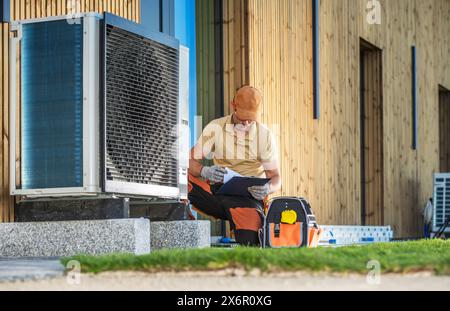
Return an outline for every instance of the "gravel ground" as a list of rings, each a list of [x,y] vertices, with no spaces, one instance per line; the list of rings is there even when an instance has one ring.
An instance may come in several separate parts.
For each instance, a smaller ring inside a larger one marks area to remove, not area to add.
[[[0,290],[64,290],[75,291],[120,290],[148,290],[152,291],[165,290],[188,291],[219,291],[226,290],[245,291],[252,290],[256,291],[265,290],[275,291],[282,290],[294,291],[317,290],[342,290],[346,291],[363,290],[373,291],[382,290],[427,290],[450,291],[450,277],[438,277],[428,273],[423,273],[403,275],[381,275],[379,284],[372,284],[367,281],[367,277],[362,275],[312,274],[303,273],[287,274],[261,275],[257,272],[247,275],[241,271],[223,271],[212,273],[184,273],[180,274],[170,273],[161,273],[155,274],[132,272],[124,272],[104,273],[96,275],[88,274],[80,275],[80,284],[71,284],[67,277],[61,277],[45,280],[12,281],[0,282]]]

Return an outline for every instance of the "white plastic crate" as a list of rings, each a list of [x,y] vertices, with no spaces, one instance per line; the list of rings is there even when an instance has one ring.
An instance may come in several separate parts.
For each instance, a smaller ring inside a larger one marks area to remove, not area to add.
[[[450,173],[440,173],[434,175],[434,184],[433,209],[432,228],[432,232],[438,232],[445,223],[450,216]],[[450,232],[450,227],[445,230],[446,234]]]
[[[389,242],[392,241],[394,234],[390,226],[321,226],[324,231],[318,246],[333,246],[360,245],[375,243]]]

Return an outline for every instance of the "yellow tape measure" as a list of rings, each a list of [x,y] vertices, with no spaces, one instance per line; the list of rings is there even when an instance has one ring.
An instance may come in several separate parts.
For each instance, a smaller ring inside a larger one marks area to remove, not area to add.
[[[288,224],[295,224],[297,221],[297,213],[293,210],[286,210],[282,212],[281,219],[281,223]]]

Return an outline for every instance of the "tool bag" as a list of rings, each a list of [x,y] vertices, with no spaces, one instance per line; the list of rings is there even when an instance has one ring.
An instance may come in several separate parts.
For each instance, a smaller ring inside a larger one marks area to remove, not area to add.
[[[311,247],[317,247],[320,230],[308,201],[302,198],[290,197],[280,197],[271,200],[268,204],[268,208],[264,220],[264,225],[262,231],[261,244],[263,248],[288,248]]]

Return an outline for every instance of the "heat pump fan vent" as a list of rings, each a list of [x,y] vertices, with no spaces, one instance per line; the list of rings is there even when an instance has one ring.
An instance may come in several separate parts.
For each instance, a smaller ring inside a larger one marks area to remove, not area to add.
[[[178,70],[178,50],[107,24],[105,49],[106,55],[106,102],[105,106],[106,122],[106,178],[112,181],[173,187],[177,187],[178,171],[176,132],[178,121],[178,99],[179,93]]]

